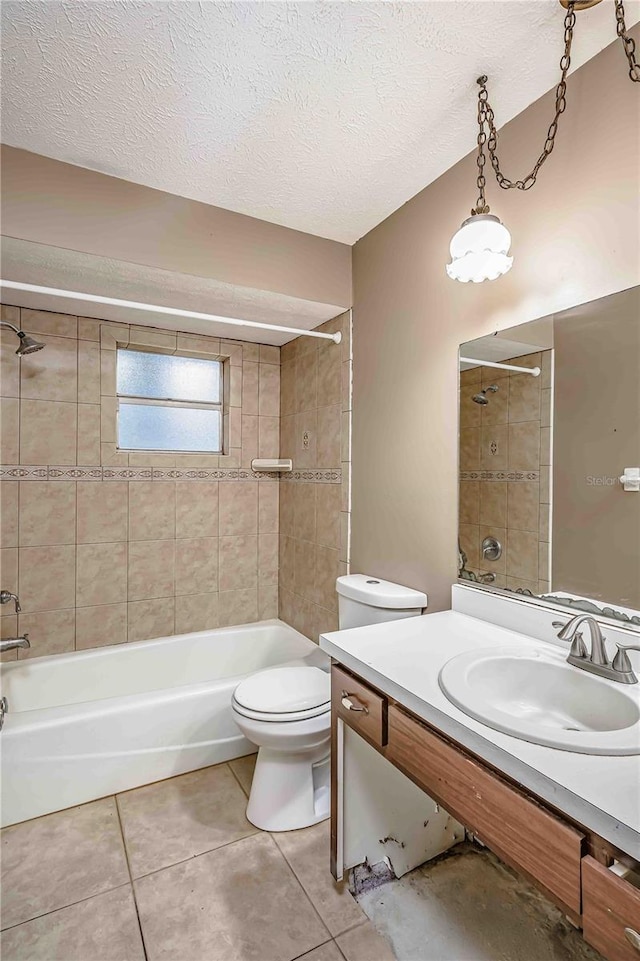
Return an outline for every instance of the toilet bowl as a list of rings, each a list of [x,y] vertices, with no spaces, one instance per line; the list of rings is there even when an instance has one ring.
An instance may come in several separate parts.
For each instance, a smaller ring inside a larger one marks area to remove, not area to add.
[[[241,682],[233,693],[232,704],[235,720],[242,733],[259,748],[246,816],[249,821],[261,830],[284,831],[310,826],[328,818],[330,813],[330,675],[317,667],[302,666],[278,668],[259,672]]]
[[[310,826],[330,817],[330,767],[331,685],[329,672],[309,664],[305,666],[290,666],[258,672],[240,683],[234,692],[232,706],[236,723],[246,738],[258,746],[259,750],[246,815],[256,827],[269,831],[286,831]],[[336,584],[339,604],[339,627],[343,630],[419,615],[427,605],[427,596],[421,592],[363,574],[352,574],[339,577]]]

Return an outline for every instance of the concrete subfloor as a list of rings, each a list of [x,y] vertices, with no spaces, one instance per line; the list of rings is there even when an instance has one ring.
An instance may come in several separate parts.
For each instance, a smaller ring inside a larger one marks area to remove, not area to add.
[[[601,955],[588,946],[580,934],[555,907],[532,886],[512,872],[489,852],[466,842],[432,862],[425,864],[399,879],[359,895],[358,902],[379,932],[389,941],[397,961],[602,961]]]

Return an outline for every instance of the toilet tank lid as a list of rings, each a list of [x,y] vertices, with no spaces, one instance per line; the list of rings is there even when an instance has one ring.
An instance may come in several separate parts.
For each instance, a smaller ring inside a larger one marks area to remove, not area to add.
[[[373,607],[402,610],[427,607],[428,599],[426,594],[398,584],[363,574],[352,574],[338,577],[336,583],[336,589],[339,595]]]

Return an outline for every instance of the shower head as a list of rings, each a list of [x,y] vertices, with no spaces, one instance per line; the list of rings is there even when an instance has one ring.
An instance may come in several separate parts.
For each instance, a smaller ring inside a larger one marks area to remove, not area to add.
[[[20,339],[20,343],[16,351],[17,356],[21,356],[36,352],[42,349],[46,346],[44,342],[39,342],[23,331],[18,331],[17,334]]]
[[[18,337],[20,342],[15,353],[19,356],[21,356],[41,350],[46,346],[44,342],[39,342],[23,331],[19,329],[9,322],[1,321],[0,326],[11,328]]]
[[[472,397],[473,402],[483,406],[488,404],[489,400],[487,396],[487,392],[497,392],[500,388],[496,385],[490,385]]]

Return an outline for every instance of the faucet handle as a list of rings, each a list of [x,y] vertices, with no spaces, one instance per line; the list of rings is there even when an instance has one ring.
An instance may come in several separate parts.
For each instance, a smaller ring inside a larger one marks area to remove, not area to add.
[[[0,590],[0,604],[3,605],[9,603],[12,599],[15,603],[15,612],[20,614],[21,608],[18,596],[10,591],[4,590]]]
[[[588,659],[588,654],[582,632],[576,632],[572,641],[570,652],[570,656]]]
[[[629,658],[626,652],[629,650],[640,650],[640,645],[627,645],[616,642],[617,647],[617,651],[612,662],[612,666],[614,670],[624,673],[632,673],[632,666]]]

